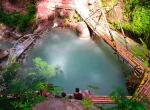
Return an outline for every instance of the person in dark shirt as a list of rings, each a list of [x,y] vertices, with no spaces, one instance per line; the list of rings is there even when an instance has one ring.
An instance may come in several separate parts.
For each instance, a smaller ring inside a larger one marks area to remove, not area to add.
[[[63,98],[67,96],[68,95],[64,92],[62,92],[61,94],[61,98],[62,96]]]
[[[76,91],[73,95],[75,99],[82,100],[83,96],[82,93],[79,92],[79,88],[76,88],[75,91]]]

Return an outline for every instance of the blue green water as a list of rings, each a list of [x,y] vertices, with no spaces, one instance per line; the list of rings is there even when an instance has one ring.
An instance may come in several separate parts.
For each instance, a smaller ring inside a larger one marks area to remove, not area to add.
[[[0,49],[5,49],[12,48],[13,44],[11,44],[11,43],[0,39]]]
[[[115,55],[113,50],[104,42],[100,39],[96,39],[96,41],[90,39],[84,40],[79,39],[75,32],[74,32],[67,30],[60,30],[56,29],[58,30],[53,30],[49,32],[47,32],[42,36],[44,36],[43,40],[39,43],[35,49],[33,49],[29,52],[29,56],[27,60],[29,64],[31,63],[33,58],[38,57],[40,57],[47,62],[52,65],[56,65],[58,64],[63,72],[62,74],[58,74],[58,77],[51,80],[53,84],[59,86],[63,87],[65,92],[69,93],[73,93],[75,88],[78,87],[82,90],[82,92],[86,89],[88,89],[87,85],[94,85],[100,87],[99,91],[98,89],[93,91],[95,94],[106,95],[110,94],[112,91],[112,87],[114,86],[118,86],[122,87],[126,94],[128,94],[125,83],[125,78],[118,60],[116,55]],[[128,73],[132,70],[129,65],[125,63],[124,66],[126,72]]]

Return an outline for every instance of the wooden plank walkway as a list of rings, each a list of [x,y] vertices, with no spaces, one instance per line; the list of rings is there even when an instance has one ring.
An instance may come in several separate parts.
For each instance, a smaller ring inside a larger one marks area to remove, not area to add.
[[[25,35],[16,41],[16,42],[13,47],[13,48],[10,49],[10,52],[8,58],[7,65],[11,64],[13,61],[14,60],[15,60],[29,47],[33,42],[36,38],[37,37],[38,37],[48,28],[46,27],[44,28],[38,33],[29,34]],[[24,39],[27,38],[26,40]]]
[[[112,99],[110,96],[104,96],[94,95],[90,97],[90,98],[92,102],[92,103],[97,104],[115,104],[115,101],[113,100]],[[133,97],[131,96],[127,96],[128,99],[131,99]]]
[[[140,60],[136,57],[123,45],[121,45],[121,43],[113,41],[112,38],[112,36],[110,36],[110,32],[107,30],[103,28],[105,27],[100,24],[105,21],[101,21],[97,26],[97,21],[95,21],[94,17],[93,19],[88,9],[85,4],[81,3],[82,2],[78,0],[76,3],[75,8],[77,12],[81,17],[95,33],[100,37],[111,47],[116,51],[117,51],[117,54],[121,56],[124,59],[135,69],[136,75],[138,75],[138,76],[143,78],[140,84],[139,83],[139,87],[136,89],[135,93],[140,95],[142,94],[146,94],[148,97],[150,93],[150,86],[146,86],[149,85],[150,85],[150,78],[148,78],[148,74],[150,77],[150,67],[148,67],[148,71],[145,72],[144,64],[143,61]],[[103,13],[103,17],[105,18],[102,18],[106,20],[105,13]],[[110,30],[111,32],[113,31],[111,30]]]
[[[31,46],[31,43],[35,40],[31,37],[30,37],[22,43],[17,43],[19,44],[14,46],[17,46],[15,48],[11,48],[10,51],[10,53],[8,59],[8,64],[11,64],[13,61],[14,60],[20,56],[24,51],[25,49],[26,51],[26,49],[30,44]]]

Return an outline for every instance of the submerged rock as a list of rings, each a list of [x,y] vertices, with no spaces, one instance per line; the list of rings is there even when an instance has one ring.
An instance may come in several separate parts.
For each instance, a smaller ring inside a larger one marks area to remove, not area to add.
[[[84,38],[90,38],[90,33],[88,28],[85,22],[81,21],[83,22],[79,22],[77,25],[77,26],[76,30],[77,28],[77,32],[79,36],[79,37]]]

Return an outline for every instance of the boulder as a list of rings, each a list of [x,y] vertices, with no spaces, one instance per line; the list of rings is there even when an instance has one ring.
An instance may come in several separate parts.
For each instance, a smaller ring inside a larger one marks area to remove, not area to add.
[[[80,38],[90,38],[90,33],[88,28],[85,22],[82,21],[77,24],[77,29],[76,27],[77,31],[77,32]]]
[[[2,59],[6,57],[7,55],[8,57],[9,52],[6,50],[4,50],[0,49],[0,59]]]
[[[7,39],[11,37],[11,33],[8,31],[9,32],[5,32],[2,37],[2,39]]]

